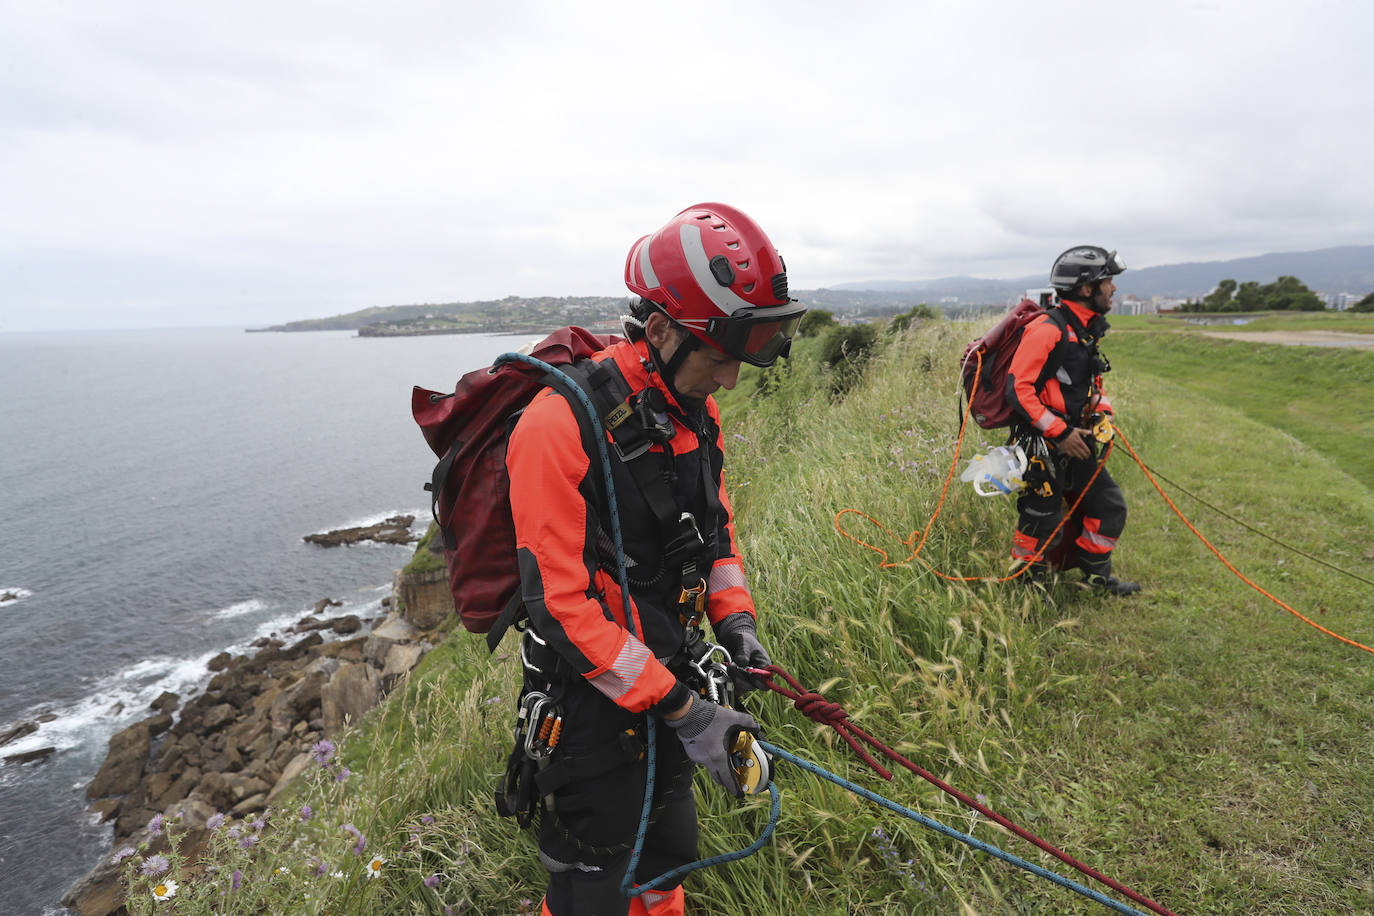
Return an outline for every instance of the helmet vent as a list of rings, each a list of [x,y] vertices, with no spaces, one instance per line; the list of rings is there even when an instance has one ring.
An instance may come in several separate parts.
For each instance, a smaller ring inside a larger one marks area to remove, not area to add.
[[[736,262],[736,266],[741,270],[747,270],[750,266],[751,262],[747,259]]]
[[[735,241],[726,242],[726,247],[730,249],[735,250],[740,247],[740,243],[736,240]]]
[[[772,289],[774,297],[780,302],[787,302],[789,298],[788,295],[788,282],[786,273],[782,272],[774,275],[771,280]]]
[[[752,293],[756,285],[753,281],[743,287],[743,292],[747,294],[748,293]]]

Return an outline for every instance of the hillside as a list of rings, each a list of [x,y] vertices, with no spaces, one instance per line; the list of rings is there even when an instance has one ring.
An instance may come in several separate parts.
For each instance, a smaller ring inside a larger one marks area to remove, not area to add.
[[[1118,569],[1146,586],[1137,599],[1101,600],[1062,580],[1051,606],[1032,601],[1004,576],[1012,504],[942,487],[954,455],[953,378],[969,327],[932,321],[890,342],[861,375],[846,381],[816,364],[813,338],[749,401],[761,375],[750,368],[727,404],[728,480],[765,642],[782,666],[847,710],[853,721],[970,796],[1176,913],[1267,915],[1374,911],[1374,833],[1367,828],[1374,769],[1367,724],[1374,719],[1374,630],[1368,616],[1374,498],[1358,454],[1328,455],[1341,421],[1309,408],[1361,399],[1374,372],[1374,353],[1321,351],[1209,340],[1196,330],[1113,332],[1109,381],[1123,432],[1109,463],[1131,506]],[[341,751],[349,781],[314,772],[283,812],[308,804],[313,818],[276,817],[253,853],[228,852],[220,868],[242,868],[243,888],[231,898],[208,897],[222,913],[536,913],[543,880],[531,834],[492,813],[491,789],[509,746],[518,652],[511,642],[490,658],[481,640],[459,629],[427,656],[403,693],[366,718]],[[782,814],[775,835],[755,856],[687,878],[693,914],[1103,913],[1103,906],[957,843],[786,764],[777,769]],[[1069,878],[1083,878],[906,772],[880,781],[835,736],[775,696],[749,698],[770,742],[945,824]],[[768,819],[765,799],[734,803],[699,776],[703,856],[737,850],[752,842]],[[1169,485],[1167,491],[1225,557],[1296,610],[1362,646],[1342,643],[1299,620],[1231,575],[1155,493],[1129,452],[1206,504]],[[1237,398],[1226,378],[1254,379],[1277,410]],[[366,856],[383,856],[378,879],[366,878],[351,829],[367,838]],[[1002,437],[986,432],[963,442],[964,459],[981,447]]]
[[[1189,298],[1205,296],[1223,279],[1269,283],[1283,275],[1299,277],[1309,288],[1330,293],[1350,292],[1361,296],[1374,289],[1374,245],[1335,247],[1305,252],[1273,253],[1231,260],[1185,263],[1128,269],[1117,281],[1120,296]],[[993,280],[959,277],[917,281],[875,281],[837,285],[836,291],[879,290],[902,295],[904,300],[937,302],[944,297],[957,297],[961,303],[1001,303],[1027,289],[1044,286],[1048,272],[1011,279]]]
[[[548,330],[572,323],[593,327],[615,327],[626,308],[625,296],[583,297],[509,297],[505,299],[373,307],[329,318],[297,320],[252,331],[359,330],[360,337],[452,333],[521,333]],[[1159,266],[1128,270],[1118,281],[1121,296],[1185,298],[1204,296],[1223,279],[1269,283],[1281,275],[1298,276],[1309,288],[1330,293],[1349,292],[1361,295],[1374,289],[1374,246],[1349,246],[1309,252],[1270,254],[1236,260]],[[1027,289],[1044,286],[1046,276],[1036,275],[1011,279],[947,278],[917,281],[876,281],[842,284],[832,288],[793,290],[793,296],[810,307],[828,310],[851,320],[870,320],[890,317],[919,303],[938,305],[953,314],[1012,303]]]

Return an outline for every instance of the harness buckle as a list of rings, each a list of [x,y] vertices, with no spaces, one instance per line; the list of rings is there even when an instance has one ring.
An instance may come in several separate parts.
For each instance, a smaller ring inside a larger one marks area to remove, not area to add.
[[[692,627],[698,627],[705,613],[706,599],[706,583],[704,579],[698,578],[697,585],[690,587],[682,587],[678,600],[680,622],[683,626]]]

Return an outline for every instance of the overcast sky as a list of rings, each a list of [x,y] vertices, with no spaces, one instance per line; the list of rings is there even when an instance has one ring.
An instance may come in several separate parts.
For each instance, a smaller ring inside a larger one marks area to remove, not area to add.
[[[793,290],[864,280],[1022,276],[1045,271],[1060,249],[1087,241],[1116,248],[1136,267],[1374,242],[1374,3],[1258,0],[1090,2],[608,2],[141,2],[0,0],[0,330],[267,324],[382,305],[540,295],[621,295],[624,257],[631,243],[696,201],[721,200],[751,213],[786,257]]]

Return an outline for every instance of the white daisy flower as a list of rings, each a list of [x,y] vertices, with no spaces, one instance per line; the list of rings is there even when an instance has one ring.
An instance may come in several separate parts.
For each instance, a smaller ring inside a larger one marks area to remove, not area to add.
[[[174,880],[168,879],[152,887],[152,894],[156,900],[164,900],[174,897],[178,886]]]
[[[374,878],[380,875],[385,858],[379,855],[375,855],[367,864],[367,874],[368,878]]]

